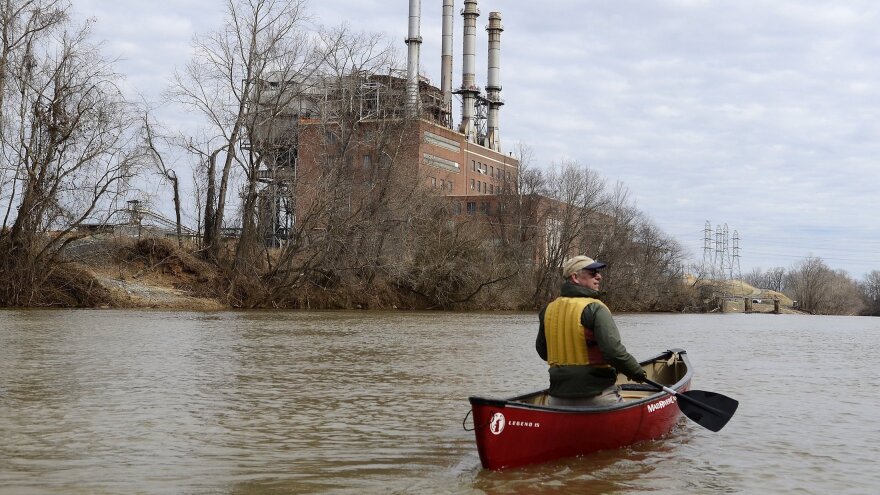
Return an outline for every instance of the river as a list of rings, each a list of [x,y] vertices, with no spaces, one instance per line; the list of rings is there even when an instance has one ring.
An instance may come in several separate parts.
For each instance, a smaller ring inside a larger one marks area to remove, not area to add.
[[[686,348],[695,371],[692,388],[719,392],[740,400],[739,411],[723,430],[715,434],[684,418],[668,437],[623,449],[501,472],[482,471],[472,433],[462,429],[470,395],[504,397],[545,387],[546,368],[534,351],[536,316],[522,313],[360,312],[167,312],[102,310],[0,311],[0,494],[101,494],[444,493],[452,494],[553,493],[677,494],[746,493],[875,493],[879,488],[880,426],[877,419],[879,378],[871,351],[880,347],[880,318],[742,314],[704,315],[617,315],[624,343],[637,358],[646,358],[671,347]]]

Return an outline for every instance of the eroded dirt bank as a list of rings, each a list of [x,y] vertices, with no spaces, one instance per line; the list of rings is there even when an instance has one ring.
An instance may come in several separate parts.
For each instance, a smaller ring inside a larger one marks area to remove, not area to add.
[[[99,307],[211,310],[229,309],[229,305],[223,303],[210,292],[210,284],[216,276],[212,267],[176,246],[173,242],[162,239],[133,239],[122,237],[96,237],[81,238],[66,249],[65,256],[71,266],[93,277],[98,284],[109,293],[109,298],[101,303]]]

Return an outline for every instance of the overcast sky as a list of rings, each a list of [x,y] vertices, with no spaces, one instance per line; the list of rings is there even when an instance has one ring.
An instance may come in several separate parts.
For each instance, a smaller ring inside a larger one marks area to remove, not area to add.
[[[727,224],[731,243],[738,232],[741,271],[790,266],[808,256],[819,256],[832,268],[845,270],[856,279],[880,267],[880,193],[880,3],[872,1],[632,0],[601,1],[559,0],[539,3],[522,0],[480,0],[477,39],[477,84],[486,86],[486,31],[489,11],[501,11],[503,19],[501,65],[504,105],[501,114],[501,140],[507,151],[518,141],[533,147],[538,165],[573,159],[596,170],[609,182],[622,181],[629,189],[638,207],[689,250],[696,262],[703,258],[704,228]],[[78,14],[96,18],[95,35],[107,41],[107,54],[122,57],[118,68],[128,75],[128,88],[156,100],[176,67],[182,67],[189,58],[192,35],[219,27],[224,17],[221,0],[73,0]],[[408,0],[312,0],[309,9],[318,23],[387,34],[404,51],[408,14]],[[422,0],[422,73],[439,86],[441,0]],[[462,0],[455,0],[454,84],[460,85]]]

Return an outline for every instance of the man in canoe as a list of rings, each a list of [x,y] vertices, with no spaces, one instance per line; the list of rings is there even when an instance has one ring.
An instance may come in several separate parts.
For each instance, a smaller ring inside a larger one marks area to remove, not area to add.
[[[610,311],[600,300],[599,286],[602,278],[600,271],[606,264],[581,255],[565,261],[562,274],[564,279],[559,297],[545,307],[539,314],[540,325],[536,342],[536,349],[541,358],[548,362],[550,382],[549,393],[549,405],[564,406],[601,405],[620,401],[619,389],[615,384],[618,371],[637,383],[641,382],[647,375],[636,359],[626,350]]]

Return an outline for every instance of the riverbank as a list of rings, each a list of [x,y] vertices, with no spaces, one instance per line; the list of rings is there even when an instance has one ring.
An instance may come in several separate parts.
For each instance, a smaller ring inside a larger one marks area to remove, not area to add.
[[[109,296],[98,307],[136,309],[141,308],[195,310],[223,310],[231,307],[208,293],[206,285],[215,275],[210,266],[164,240],[148,239],[141,241],[126,238],[93,236],[73,242],[65,251],[65,260],[74,267],[91,276]]]
[[[98,234],[80,238],[66,245],[61,262],[51,270],[56,289],[35,306],[115,308],[125,309],[218,310],[249,308],[319,309],[431,309],[415,290],[378,276],[367,276],[347,270],[324,274],[322,279],[311,277],[294,287],[280,287],[262,276],[248,278],[224,272],[217,265],[203,261],[195,249],[182,248],[170,240],[159,238],[136,238]],[[752,287],[739,281],[719,283],[705,280],[688,280],[677,289],[678,303],[665,308],[628,309],[639,312],[742,312],[771,313],[777,311],[775,304],[779,301],[778,313],[800,314],[785,295]],[[476,302],[466,302],[447,309],[476,310],[531,310],[535,308],[523,307],[513,293],[496,288],[486,288],[489,293]],[[627,311],[610,301],[610,305],[618,312]]]
[[[154,281],[136,280],[129,280],[104,276],[98,276],[97,281],[114,295],[113,307],[134,309],[139,308],[168,309],[195,310],[217,310],[230,309],[230,307],[213,298],[200,297],[190,292],[174,288],[174,283],[162,283]],[[112,305],[108,304],[103,307],[109,307]]]

